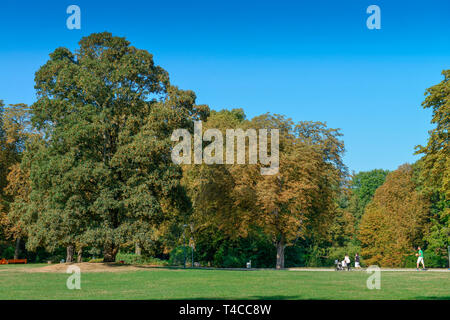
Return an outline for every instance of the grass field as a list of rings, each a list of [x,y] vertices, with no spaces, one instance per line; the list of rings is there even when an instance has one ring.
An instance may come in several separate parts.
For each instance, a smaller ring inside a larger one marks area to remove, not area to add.
[[[140,270],[117,272],[82,272],[81,277],[81,290],[70,290],[66,288],[66,281],[69,275],[64,273],[38,272],[30,272],[26,270],[37,265],[20,266],[9,265],[0,267],[0,299],[450,299],[450,272],[381,272],[381,290],[370,290],[366,288],[367,273],[361,271],[349,272],[288,271],[262,270],[249,271],[235,270],[192,270],[156,268],[144,268]]]

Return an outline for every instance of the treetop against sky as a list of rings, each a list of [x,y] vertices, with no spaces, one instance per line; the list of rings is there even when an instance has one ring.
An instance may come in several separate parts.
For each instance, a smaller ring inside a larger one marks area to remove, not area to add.
[[[208,104],[212,109],[243,108],[249,118],[267,112],[285,114],[297,121],[310,120],[327,122],[329,127],[342,129],[347,152],[344,159],[350,170],[393,169],[405,162],[413,162],[419,158],[413,155],[415,144],[425,144],[430,124],[431,112],[421,108],[425,89],[442,80],[441,71],[450,68],[450,21],[447,16],[450,11],[450,2],[443,0],[425,1],[271,1],[173,1],[166,3],[159,1],[70,1],[20,2],[7,0],[0,3],[0,34],[2,41],[0,48],[0,98],[7,103],[24,103],[31,104],[35,101],[34,74],[48,59],[48,55],[58,47],[77,48],[81,38],[95,32],[108,31],[115,35],[126,37],[135,47],[149,51],[154,55],[155,62],[169,72],[172,84],[196,92],[198,104]],[[81,9],[81,29],[67,29],[68,5],[76,4]],[[368,30],[366,22],[370,15],[365,10],[374,3],[380,7],[381,29]]]

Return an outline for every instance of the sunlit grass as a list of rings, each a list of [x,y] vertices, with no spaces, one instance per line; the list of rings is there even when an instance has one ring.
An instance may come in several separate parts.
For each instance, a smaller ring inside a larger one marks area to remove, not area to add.
[[[0,272],[0,299],[450,299],[450,273],[420,272],[382,272],[381,290],[369,290],[365,284],[369,275],[364,272],[304,272],[267,270],[253,271],[201,270],[143,269],[142,271],[81,273],[81,290],[68,290],[65,283],[69,275],[61,273],[34,273],[12,270]]]

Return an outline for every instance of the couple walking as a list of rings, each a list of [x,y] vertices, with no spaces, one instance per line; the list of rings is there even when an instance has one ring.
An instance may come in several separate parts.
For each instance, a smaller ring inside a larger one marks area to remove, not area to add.
[[[347,269],[350,270],[351,262],[351,261],[348,254],[346,254],[344,260],[342,262],[342,267]],[[356,253],[355,256],[355,268],[360,268],[360,258],[358,253]]]

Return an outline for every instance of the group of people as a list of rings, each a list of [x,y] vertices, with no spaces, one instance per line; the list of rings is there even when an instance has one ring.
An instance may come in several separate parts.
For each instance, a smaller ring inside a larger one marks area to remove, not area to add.
[[[339,260],[335,260],[336,268],[338,270],[346,270],[344,269],[350,270],[351,265],[351,261],[349,256],[347,253],[344,258],[341,262]],[[417,249],[418,252],[416,253],[417,261],[417,270],[419,270],[420,263],[421,265],[422,263],[423,270],[428,270],[425,268],[424,259],[424,254],[420,246]],[[360,266],[360,257],[358,253],[356,253],[355,256],[355,261],[354,265],[356,269],[362,268]]]
[[[350,270],[351,265],[351,261],[349,256],[350,255],[346,254],[343,260],[340,263],[337,259],[335,262],[338,268],[339,267],[341,269],[345,269]],[[355,262],[354,264],[356,269],[359,269],[360,267],[360,257],[358,253],[356,253],[355,256]]]

